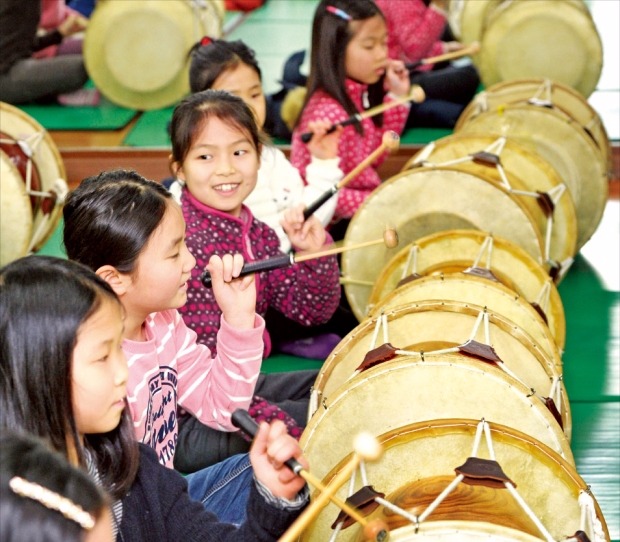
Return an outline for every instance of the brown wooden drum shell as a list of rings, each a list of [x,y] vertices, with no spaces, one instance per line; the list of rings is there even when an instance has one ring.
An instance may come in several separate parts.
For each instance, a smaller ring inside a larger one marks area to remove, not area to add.
[[[547,323],[557,345],[561,351],[565,343],[566,324],[563,305],[557,288],[543,268],[525,251],[508,240],[482,232],[473,230],[448,230],[417,239],[413,244],[404,247],[383,267],[376,280],[367,301],[367,314],[383,299],[394,290],[402,279],[414,272],[423,276],[441,273],[462,272],[473,266],[483,251],[478,267],[488,269],[496,280],[522,297],[531,304],[537,304]],[[411,251],[417,247],[416,269],[412,269],[408,262],[411,258]],[[490,256],[482,250],[486,241],[493,241]],[[546,288],[548,292],[547,302],[542,302],[539,298]]]
[[[555,540],[563,540],[581,528],[580,494],[588,491],[588,487],[572,465],[543,443],[516,429],[489,422],[492,444],[496,460],[509,479],[516,483],[516,490]],[[379,460],[365,464],[367,483],[376,490],[389,495],[406,485],[442,476],[453,480],[456,468],[462,465],[471,454],[479,420],[445,419],[407,425],[387,430],[379,438],[385,452]],[[421,535],[428,527],[429,539],[435,540],[430,534],[435,529],[452,526],[456,528],[466,526],[474,528],[476,524],[473,517],[467,517],[467,508],[453,515],[462,519],[449,520],[440,505],[420,527]],[[329,504],[307,530],[302,538],[303,542],[328,540],[332,532],[330,527],[339,511],[333,504]],[[501,525],[506,519],[506,506],[512,504],[509,496],[489,502],[480,502],[476,510],[487,512],[494,525]],[[598,540],[609,540],[609,533],[598,503],[593,499]],[[359,540],[360,526],[354,525],[341,531],[336,540],[340,542]],[[323,481],[326,485],[350,458],[348,454],[338,463],[333,465]],[[398,528],[390,533],[391,540],[419,540],[408,536],[411,532],[409,528],[404,528],[402,538]],[[483,436],[477,455],[482,458],[491,458]],[[350,490],[346,483],[337,494],[342,499],[346,498]],[[358,475],[353,492],[364,484]],[[438,538],[442,540],[470,540],[467,538]],[[523,538],[517,536],[515,540],[531,540],[524,532]],[[488,540],[505,540],[491,536]],[[369,518],[382,511],[382,506]],[[515,508],[510,507],[512,518]],[[540,539],[540,534],[535,532],[536,539]]]

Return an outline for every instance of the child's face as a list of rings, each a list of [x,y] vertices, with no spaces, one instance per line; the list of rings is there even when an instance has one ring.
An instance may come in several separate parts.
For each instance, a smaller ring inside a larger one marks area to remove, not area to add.
[[[180,207],[172,200],[168,200],[166,210],[160,223],[151,235],[148,242],[142,250],[137,260],[134,273],[129,276],[130,283],[123,298],[123,304],[132,314],[144,319],[149,313],[182,307],[187,299],[187,283],[196,264],[196,260],[189,251],[185,243],[185,234],[186,226]]]
[[[126,358],[121,348],[123,329],[123,321],[120,303],[108,298],[103,298],[100,306],[79,328],[72,361],[72,398],[77,430],[81,435],[103,433],[113,430],[119,424],[122,412],[125,407],[126,387],[128,372]]]
[[[242,203],[256,186],[259,163],[259,155],[249,135],[231,124],[211,116],[198,133],[184,161],[177,172],[177,177],[184,181],[188,189],[194,197],[207,206],[230,214],[236,217],[240,216]]]
[[[251,67],[241,62],[239,65],[220,74],[211,87],[215,90],[223,90],[239,97],[254,111],[257,124],[261,127],[264,125],[266,116],[266,102],[262,87],[261,81],[256,71]]]
[[[383,19],[379,14],[362,21],[354,21],[350,23],[354,31],[354,35],[347,45],[345,56],[345,68],[348,77],[355,80],[368,85],[376,83],[385,72],[387,61],[387,29]]]

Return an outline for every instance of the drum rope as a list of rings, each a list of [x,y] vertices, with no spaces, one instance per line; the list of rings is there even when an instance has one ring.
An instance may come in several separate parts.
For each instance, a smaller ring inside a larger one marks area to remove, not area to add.
[[[587,533],[591,541],[596,542],[602,542],[606,540],[606,538],[603,527],[597,515],[592,496],[589,492],[589,487],[588,490],[581,490],[579,494],[578,501],[581,511],[581,530]]]
[[[417,273],[417,260],[419,248],[417,244],[412,244],[401,276],[401,280],[404,279],[411,274]]]
[[[485,250],[487,251],[486,262],[486,269],[490,269],[490,263],[492,259],[493,245],[493,236],[487,236],[484,240],[482,244],[479,252],[474,262],[472,267],[479,267],[480,260],[482,259]]]

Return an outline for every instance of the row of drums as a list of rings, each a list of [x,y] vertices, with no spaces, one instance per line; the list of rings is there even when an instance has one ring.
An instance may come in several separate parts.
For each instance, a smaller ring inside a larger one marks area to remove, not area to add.
[[[385,226],[396,229],[401,243],[396,249],[378,246],[341,253],[344,292],[360,323],[334,349],[322,366],[313,389],[309,419],[300,441],[314,473],[328,485],[351,461],[354,437],[368,431],[383,444],[383,455],[375,462],[362,462],[336,495],[358,506],[368,521],[378,518],[390,527],[390,540],[562,540],[610,540],[606,524],[595,498],[576,470],[570,443],[572,426],[570,404],[563,381],[564,311],[557,288],[577,253],[597,229],[607,200],[610,146],[600,118],[579,93],[564,85],[543,78],[503,82],[476,96],[463,113],[453,135],[432,142],[409,159],[402,171],[377,188],[354,215],[345,236],[345,246],[380,237]],[[306,541],[365,541],[364,529],[331,503],[322,510],[301,537]]]

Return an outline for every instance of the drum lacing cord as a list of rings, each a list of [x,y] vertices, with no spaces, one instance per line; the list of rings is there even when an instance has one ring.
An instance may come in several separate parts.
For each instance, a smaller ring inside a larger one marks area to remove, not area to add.
[[[417,244],[412,244],[409,251],[406,262],[401,275],[401,281],[407,277],[412,274],[417,273],[417,262],[419,247]]]
[[[477,256],[473,263],[472,267],[479,267],[480,262],[482,259],[486,250],[486,269],[489,270],[490,268],[490,263],[492,260],[492,255],[494,246],[494,242],[493,237],[489,235],[484,240],[481,245],[480,249]]]
[[[594,504],[594,500],[590,492],[589,485],[587,490],[581,490],[579,494],[578,501],[581,510],[580,525],[580,530],[587,533],[592,542],[603,542],[607,540],[603,527],[596,513],[596,509]]]
[[[15,144],[19,146],[21,150],[28,158],[26,165],[26,191],[29,195],[46,197],[50,195],[48,192],[40,192],[32,190],[32,157],[37,150],[40,143],[43,139],[43,132],[37,132],[23,139],[16,140],[14,139],[0,139],[0,143],[4,143]]]
[[[383,328],[383,344],[387,344],[389,341],[388,325],[387,316],[382,309],[377,319],[374,327],[372,336],[371,337],[369,351],[375,349],[377,346],[377,342],[379,331]],[[363,371],[358,369],[353,372],[346,380],[347,382],[355,377]]]
[[[549,308],[551,288],[551,279],[548,279],[543,285],[537,297],[536,304],[539,305],[545,314],[548,312]]]
[[[217,25],[219,29],[223,26],[223,21],[219,11],[214,6],[210,9],[207,9],[210,4],[207,0],[187,0],[194,13],[193,23],[194,31],[194,41],[196,41],[203,37],[204,33],[203,29],[199,26],[199,21],[201,21],[204,29],[209,28],[209,18],[213,16],[217,17]],[[216,36],[208,36],[211,37],[218,37]]]

